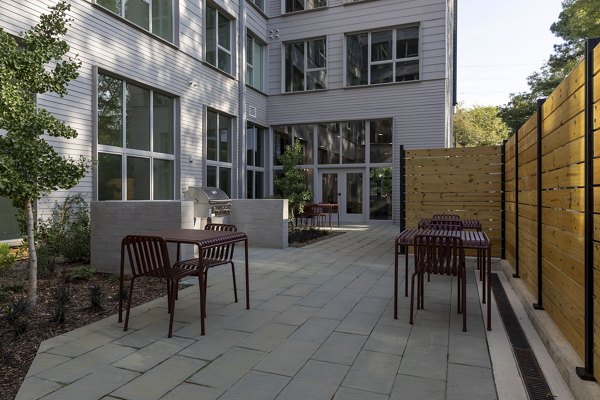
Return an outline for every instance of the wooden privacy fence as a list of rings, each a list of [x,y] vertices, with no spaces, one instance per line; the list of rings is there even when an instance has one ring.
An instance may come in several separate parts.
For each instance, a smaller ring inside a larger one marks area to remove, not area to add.
[[[483,228],[492,240],[493,255],[497,257],[502,254],[502,146],[494,147],[435,149],[401,151],[404,176],[403,183],[405,220],[405,227],[417,227],[420,219],[441,213],[460,215],[462,219],[479,219]]]
[[[577,369],[578,375],[584,379],[600,378],[600,265],[600,157],[600,114],[597,122],[594,114],[600,103],[600,46],[589,43],[586,57],[546,100],[539,100],[537,111],[505,145],[505,161],[506,259],[513,266],[515,278],[520,276],[536,299],[535,308],[545,310],[583,361],[586,365]]]

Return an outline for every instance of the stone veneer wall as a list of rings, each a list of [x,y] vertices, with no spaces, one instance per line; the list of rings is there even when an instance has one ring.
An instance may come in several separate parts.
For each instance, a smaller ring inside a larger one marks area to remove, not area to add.
[[[288,247],[288,199],[258,199],[254,200],[250,199],[242,200],[232,199],[231,214],[228,219],[228,223],[236,225],[238,230],[247,234],[249,245],[253,247],[284,248]]]
[[[194,228],[193,202],[189,201],[103,201],[91,203],[91,266],[100,272],[119,273],[120,263],[120,247],[122,238],[129,234],[147,234],[164,229],[183,228],[190,229]],[[183,246],[182,258],[192,258],[192,250],[191,246]],[[174,247],[170,250],[172,261],[176,261]],[[125,272],[130,271],[127,266]]]

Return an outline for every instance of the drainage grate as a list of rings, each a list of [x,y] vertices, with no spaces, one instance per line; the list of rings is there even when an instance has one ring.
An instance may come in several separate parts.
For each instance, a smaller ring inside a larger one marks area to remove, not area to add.
[[[510,342],[525,386],[530,400],[546,400],[554,398],[549,386],[540,368],[536,358],[510,303],[498,276],[496,273],[491,273],[491,284],[494,295],[501,318],[506,330]]]

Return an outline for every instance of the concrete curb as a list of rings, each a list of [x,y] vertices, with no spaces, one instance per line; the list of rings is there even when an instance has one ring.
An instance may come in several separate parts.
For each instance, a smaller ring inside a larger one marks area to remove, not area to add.
[[[578,366],[582,366],[583,362],[575,352],[546,312],[533,309],[532,304],[536,301],[533,296],[527,289],[523,281],[512,277],[513,270],[510,264],[505,260],[501,260],[500,264],[501,268],[521,302],[531,322],[538,333],[540,338],[546,347],[549,353],[576,400],[600,399],[600,384],[596,382],[583,381],[576,374],[574,369]]]

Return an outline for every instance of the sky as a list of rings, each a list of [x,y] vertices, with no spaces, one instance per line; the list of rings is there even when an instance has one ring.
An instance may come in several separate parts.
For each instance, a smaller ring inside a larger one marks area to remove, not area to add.
[[[550,32],[550,25],[557,20],[561,9],[561,0],[458,0],[458,102],[465,107],[471,107],[475,105],[502,105],[508,102],[510,93],[528,90],[526,78],[539,69],[553,52],[553,45],[562,41]]]

